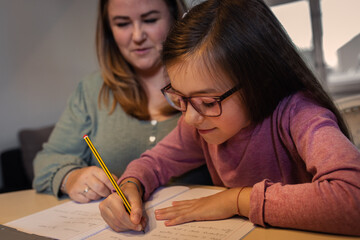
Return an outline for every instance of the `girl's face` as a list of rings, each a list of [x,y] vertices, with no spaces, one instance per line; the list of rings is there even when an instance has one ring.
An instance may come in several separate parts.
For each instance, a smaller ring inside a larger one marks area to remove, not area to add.
[[[109,0],[108,8],[109,22],[114,38],[123,57],[137,70],[150,70],[161,65],[161,58],[162,44],[166,37],[173,20],[168,8],[164,0]]]
[[[239,92],[236,92],[221,102],[222,110],[222,114],[217,117],[209,117],[201,115],[194,109],[190,103],[187,104],[187,110],[183,113],[185,121],[190,125],[194,126],[205,141],[211,144],[221,144],[223,143],[232,137],[242,129],[249,125],[250,122],[247,111],[243,103],[238,96]],[[229,81],[226,81],[227,77],[222,74],[217,73],[216,76],[220,79],[214,79],[214,76],[206,72],[203,64],[197,64],[191,61],[188,63],[182,63],[173,65],[168,68],[168,74],[171,80],[171,85],[174,91],[186,97],[195,96],[220,96],[230,89],[234,87]],[[221,80],[222,84],[216,84]]]

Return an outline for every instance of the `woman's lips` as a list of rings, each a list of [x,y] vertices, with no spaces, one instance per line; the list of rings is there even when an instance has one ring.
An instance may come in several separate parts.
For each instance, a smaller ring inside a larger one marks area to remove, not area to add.
[[[216,129],[214,128],[210,129],[197,129],[200,134],[206,134],[210,133]]]
[[[133,50],[136,54],[140,55],[144,55],[148,53],[150,50],[150,48],[140,48],[142,49],[137,49]]]

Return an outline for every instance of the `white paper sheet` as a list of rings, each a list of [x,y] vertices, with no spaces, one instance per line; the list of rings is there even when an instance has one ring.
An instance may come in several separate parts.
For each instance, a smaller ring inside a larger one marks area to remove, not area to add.
[[[15,228],[21,231],[59,239],[128,239],[194,239],[211,239],[215,240],[219,239],[240,239],[253,229],[254,225],[250,222],[241,218],[237,217],[225,220],[213,221],[193,222],[171,227],[166,227],[162,221],[155,220],[154,211],[156,209],[170,206],[172,201],[177,200],[193,199],[210,195],[219,192],[220,190],[201,188],[195,188],[191,189],[183,186],[175,186],[171,187],[163,188],[158,189],[146,203],[144,207],[149,220],[145,233],[132,231],[121,233],[117,233],[111,230],[103,220],[98,209],[99,201],[83,204],[72,202],[68,202],[51,208],[5,224],[7,226]]]

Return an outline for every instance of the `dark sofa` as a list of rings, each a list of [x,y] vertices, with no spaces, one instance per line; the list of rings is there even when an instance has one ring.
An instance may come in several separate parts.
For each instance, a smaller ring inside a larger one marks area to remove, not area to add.
[[[53,125],[49,126],[36,129],[23,129],[19,132],[18,136],[20,147],[6,150],[0,154],[0,162],[2,171],[3,181],[3,186],[0,190],[1,193],[27,189],[30,189],[32,186],[32,182],[34,177],[33,166],[33,161],[38,151],[42,150],[43,143],[47,141],[54,127]]]

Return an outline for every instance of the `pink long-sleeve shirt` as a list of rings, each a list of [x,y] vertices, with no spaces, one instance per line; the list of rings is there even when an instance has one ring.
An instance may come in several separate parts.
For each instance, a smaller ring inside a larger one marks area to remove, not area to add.
[[[153,190],[169,181],[170,177],[180,175],[206,162],[214,184],[218,186],[233,187],[252,186],[249,218],[253,223],[264,226],[273,226],[354,235],[360,235],[360,152],[341,132],[333,113],[319,106],[300,92],[281,101],[272,115],[259,124],[250,126],[242,130],[226,142],[219,145],[209,144],[200,136],[195,128],[186,124],[182,118],[178,121],[178,126],[166,137],[152,149],[142,154],[141,158],[130,163],[122,178],[134,177],[141,181],[145,190],[144,198],[147,199]]]

